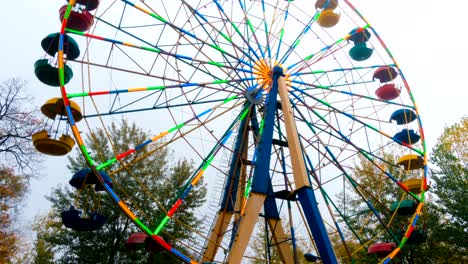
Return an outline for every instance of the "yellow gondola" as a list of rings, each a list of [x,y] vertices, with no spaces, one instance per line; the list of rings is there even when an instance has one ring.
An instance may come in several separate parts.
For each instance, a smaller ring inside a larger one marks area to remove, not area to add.
[[[327,1],[329,1],[328,6],[327,4],[326,9],[329,9],[334,10],[338,5],[338,0],[317,0],[316,5],[315,3],[315,8],[318,9],[322,9],[324,8]]]
[[[51,139],[47,131],[43,130],[32,135],[32,139],[34,147],[40,152],[44,154],[55,156],[61,156],[65,155],[71,151],[75,143],[74,139],[68,135],[62,134],[59,140]]]
[[[57,97],[55,98],[50,99],[41,107],[41,111],[43,114],[51,119],[55,119],[56,115],[66,116],[66,110],[64,104],[63,99]],[[79,122],[82,118],[82,115],[81,110],[77,103],[73,102],[74,101],[69,100],[69,102],[73,118],[75,122]]]
[[[321,13],[317,21],[320,26],[325,28],[329,28],[334,26],[338,23],[340,19],[340,15],[336,13],[331,9],[324,9]]]
[[[407,170],[413,170],[420,169],[424,168],[424,158],[421,156],[414,154],[409,154],[401,157],[400,158],[397,162],[397,165],[403,165],[406,171]]]
[[[403,181],[403,185],[404,185],[408,188],[410,192],[417,194],[419,194],[422,192],[423,188],[423,180],[421,179],[416,178],[412,178],[405,181]]]

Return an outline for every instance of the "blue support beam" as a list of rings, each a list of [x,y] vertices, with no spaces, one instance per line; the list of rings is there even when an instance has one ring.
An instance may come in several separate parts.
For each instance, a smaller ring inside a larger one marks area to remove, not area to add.
[[[271,183],[269,174],[270,166],[270,161],[272,149],[272,145],[274,130],[275,113],[277,108],[278,82],[279,77],[284,75],[282,67],[275,66],[273,70],[273,83],[268,95],[268,100],[265,109],[265,113],[262,132],[259,144],[257,148],[257,155],[255,163],[255,169],[252,184],[252,192],[268,194]]]
[[[269,93],[267,103],[265,107],[265,114],[263,124],[262,132],[257,150],[257,154],[252,184],[252,192],[261,193],[267,195],[272,193],[271,181],[269,172],[274,130],[275,116],[277,108],[278,84],[279,77],[283,76],[283,68],[276,66],[273,70],[273,84]],[[296,191],[302,208],[306,217],[307,223],[313,235],[321,259],[324,264],[338,264],[324,224],[322,219],[312,187],[304,187]],[[266,199],[265,204],[266,208],[265,212],[273,216],[277,210],[275,201]]]
[[[244,118],[241,122],[236,140],[235,147],[231,162],[227,180],[226,181],[223,197],[221,205],[220,211],[234,212],[235,205],[237,197],[237,193],[239,182],[239,178],[242,166],[242,154],[246,146],[244,143],[248,138],[248,132],[246,128],[247,123],[250,118]]]
[[[307,222],[309,227],[311,231],[321,259],[323,264],[336,264],[337,262],[335,255],[324,224],[322,219],[320,213],[314,193],[312,187],[303,187],[296,192],[298,196],[299,201],[306,217]]]

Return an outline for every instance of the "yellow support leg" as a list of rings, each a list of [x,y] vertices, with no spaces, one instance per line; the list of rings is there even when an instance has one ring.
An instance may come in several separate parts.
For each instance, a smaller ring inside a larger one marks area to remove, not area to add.
[[[247,201],[245,213],[242,217],[241,221],[228,258],[228,264],[240,264],[244,255],[244,253],[251,237],[254,228],[266,198],[266,194],[256,193],[252,192],[249,197]]]
[[[203,255],[202,262],[213,262],[220,245],[225,235],[230,222],[233,217],[236,224],[239,221],[240,217],[239,213],[234,214],[234,212],[220,211],[217,216],[216,223],[213,230],[211,232],[210,239]],[[235,205],[235,212],[240,212],[242,208],[247,178],[247,165],[242,164],[238,186],[237,191]],[[242,143],[242,147],[241,158],[243,160],[247,159],[247,155],[248,145],[249,141],[247,136],[248,132],[247,130],[242,132],[246,134],[245,139]]]
[[[288,145],[288,148],[290,152],[290,156],[291,164],[293,172],[295,184],[295,190],[299,189],[305,186],[310,187],[310,184],[307,175],[304,159],[302,154],[302,150],[299,142],[299,138],[293,112],[288,94],[288,90],[287,86],[283,77],[278,79],[278,90],[281,101],[282,110],[286,129],[286,133]]]
[[[217,216],[216,223],[213,230],[211,232],[210,238],[206,249],[203,255],[202,262],[213,262],[218,249],[221,243],[230,221],[233,215],[233,212],[219,212]]]
[[[289,237],[285,232],[280,219],[268,219],[268,223],[271,231],[272,231],[273,241],[277,248],[283,262],[283,263],[290,264],[294,263],[294,255],[290,241],[288,241]]]

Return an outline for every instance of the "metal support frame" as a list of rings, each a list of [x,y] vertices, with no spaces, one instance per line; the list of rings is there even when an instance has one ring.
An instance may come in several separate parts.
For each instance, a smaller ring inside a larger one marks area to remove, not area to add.
[[[306,165],[299,139],[296,123],[294,117],[293,111],[288,93],[287,86],[283,78],[278,81],[279,85],[278,92],[281,99],[281,105],[286,131],[287,141],[290,154],[291,166],[293,171],[295,188],[298,195],[300,203],[306,216],[306,220],[314,238],[318,250],[323,263],[327,264],[332,263],[337,263],[336,258],[319,210],[313,189],[311,187],[309,178],[307,174]]]
[[[265,113],[261,137],[257,149],[257,154],[252,184],[252,190],[246,205],[246,209],[242,217],[228,257],[228,263],[241,263],[246,248],[262,208],[265,205],[265,214],[277,215],[276,206],[271,206],[271,201],[265,204],[267,197],[273,192],[270,177],[270,163],[273,140],[275,115],[277,108],[277,98],[279,92],[281,99],[281,106],[284,116],[287,135],[287,142],[290,153],[297,195],[306,217],[307,224],[312,232],[318,250],[323,263],[328,264],[333,264],[337,263],[335,255],[324,224],[319,211],[313,189],[311,187],[307,172],[291,105],[283,75],[283,69],[276,65],[273,70],[272,85],[265,108]],[[280,240],[285,238],[284,231],[281,230],[277,235],[276,240]],[[271,218],[269,218],[270,225],[282,225]],[[285,260],[290,258],[286,256]],[[295,256],[291,256],[293,260]]]
[[[312,232],[322,263],[327,264],[333,264],[337,263],[337,261],[330,241],[325,227],[318,208],[316,199],[312,187],[305,187],[297,191],[298,196],[299,200],[304,212],[309,227]]]
[[[202,262],[209,262],[214,261],[215,256],[225,234],[234,213],[234,210],[236,206],[240,176],[242,168],[242,159],[248,146],[246,143],[248,142],[248,130],[246,129],[249,118],[246,118],[241,121],[241,125],[239,127],[234,149],[225,186],[220,210],[219,210],[215,220],[215,224],[211,232],[209,240],[205,246],[205,250],[202,258]]]
[[[253,176],[251,193],[247,202],[245,212],[240,221],[238,230],[231,248],[228,258],[228,263],[234,264],[241,263],[244,253],[268,193],[271,186],[269,170],[270,168],[270,159],[272,148],[272,144],[274,128],[274,120],[276,109],[276,100],[278,92],[278,80],[283,74],[283,69],[277,66],[273,70],[273,83],[268,96],[268,102],[265,108],[264,124],[263,129],[257,150],[257,154],[255,166],[255,170]]]

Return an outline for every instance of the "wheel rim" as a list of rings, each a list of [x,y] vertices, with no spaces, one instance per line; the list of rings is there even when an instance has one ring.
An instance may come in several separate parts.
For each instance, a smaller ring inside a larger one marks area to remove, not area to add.
[[[377,33],[347,0],[336,10],[342,14],[336,29],[322,29],[315,22],[321,11],[315,11],[313,3],[308,5],[295,2],[277,2],[277,6],[260,1],[252,3],[243,2],[222,4],[217,1],[188,3],[184,1],[174,7],[164,6],[152,7],[125,1],[107,7],[104,0],[95,17],[97,26],[88,33],[66,30],[66,13],[60,40],[61,44],[65,33],[85,36],[87,41],[86,52],[81,58],[72,62],[64,59],[63,50],[59,50],[59,68],[62,96],[67,107],[71,98],[82,100],[85,120],[101,120],[105,123],[114,115],[121,114],[139,120],[139,114],[150,110],[160,117],[167,113],[166,126],[154,129],[162,132],[153,136],[152,141],[134,143],[136,147],[127,152],[111,155],[107,163],[95,164],[88,152],[70,111],[68,117],[74,136],[90,167],[97,171],[124,160],[137,150],[163,137],[177,149],[178,140],[194,152],[199,165],[190,182],[210,168],[213,172],[229,177],[221,168],[222,162],[209,158],[235,152],[234,138],[239,135],[244,121],[257,118],[263,129],[262,119],[272,81],[271,72],[277,64],[284,70],[301,143],[304,153],[304,161],[317,196],[330,208],[322,207],[322,216],[340,234],[351,228],[333,217],[343,217],[335,199],[337,183],[345,181],[354,186],[357,194],[379,202],[372,192],[359,184],[351,171],[352,163],[359,156],[364,158],[386,177],[385,183],[405,188],[402,181],[408,174],[383,155],[394,145],[402,146],[405,152],[420,155],[427,161],[421,119],[408,85],[395,60]],[[381,100],[373,93],[379,86],[371,79],[372,71],[384,66],[391,66],[398,70],[399,76],[391,82],[404,89],[394,101]],[[280,165],[288,158],[282,129],[284,122],[280,113],[274,122],[275,148],[269,173],[291,176],[290,164]],[[347,53],[352,44],[348,44],[349,32],[355,28],[368,28],[372,33],[367,46],[375,50],[370,60],[352,61]],[[65,64],[81,63],[84,90],[64,87],[63,82]],[[407,231],[412,231],[422,210],[426,186],[426,166],[420,170],[410,174],[422,179],[423,189],[422,194],[408,194],[420,203],[413,215],[407,222]],[[413,109],[418,116],[415,122],[398,126],[388,122],[392,112],[401,108]],[[125,205],[113,189],[104,185],[126,215],[148,234],[153,234],[138,216]],[[125,19],[147,17],[137,22],[143,25],[124,25],[123,18],[119,27],[107,18],[114,11],[121,10],[124,5],[129,10]],[[414,128],[422,139],[415,144],[405,144],[392,136],[403,128]],[[200,259],[203,246],[191,250],[197,253],[189,257],[154,237],[181,260]],[[95,83],[126,84],[127,77],[131,77],[138,85],[114,86],[106,92]],[[155,46],[141,37],[152,31],[158,32]],[[379,219],[377,211],[367,218],[381,223],[381,229],[393,219]],[[405,243],[404,239],[395,241],[398,246],[383,261],[391,260]],[[254,139],[251,135],[247,156],[255,153]],[[100,80],[101,70],[111,72],[112,79]],[[101,37],[121,34],[130,40],[105,38]],[[156,14],[157,7],[166,12],[165,16]],[[272,185],[284,179],[273,176]],[[107,57],[98,55],[103,50],[108,50]],[[281,217],[295,214],[279,211]],[[372,212],[376,210],[370,203],[366,203]],[[361,244],[378,239],[377,235]],[[388,167],[394,168],[395,173],[388,173]],[[150,53],[153,60],[144,60]],[[149,20],[154,20],[154,24],[146,25]],[[193,130],[199,137],[191,137]],[[207,148],[200,152],[200,145]],[[309,14],[302,10],[314,10]],[[112,35],[105,32],[114,29]],[[163,69],[161,74],[154,68]],[[117,100],[121,107],[115,107]]]

